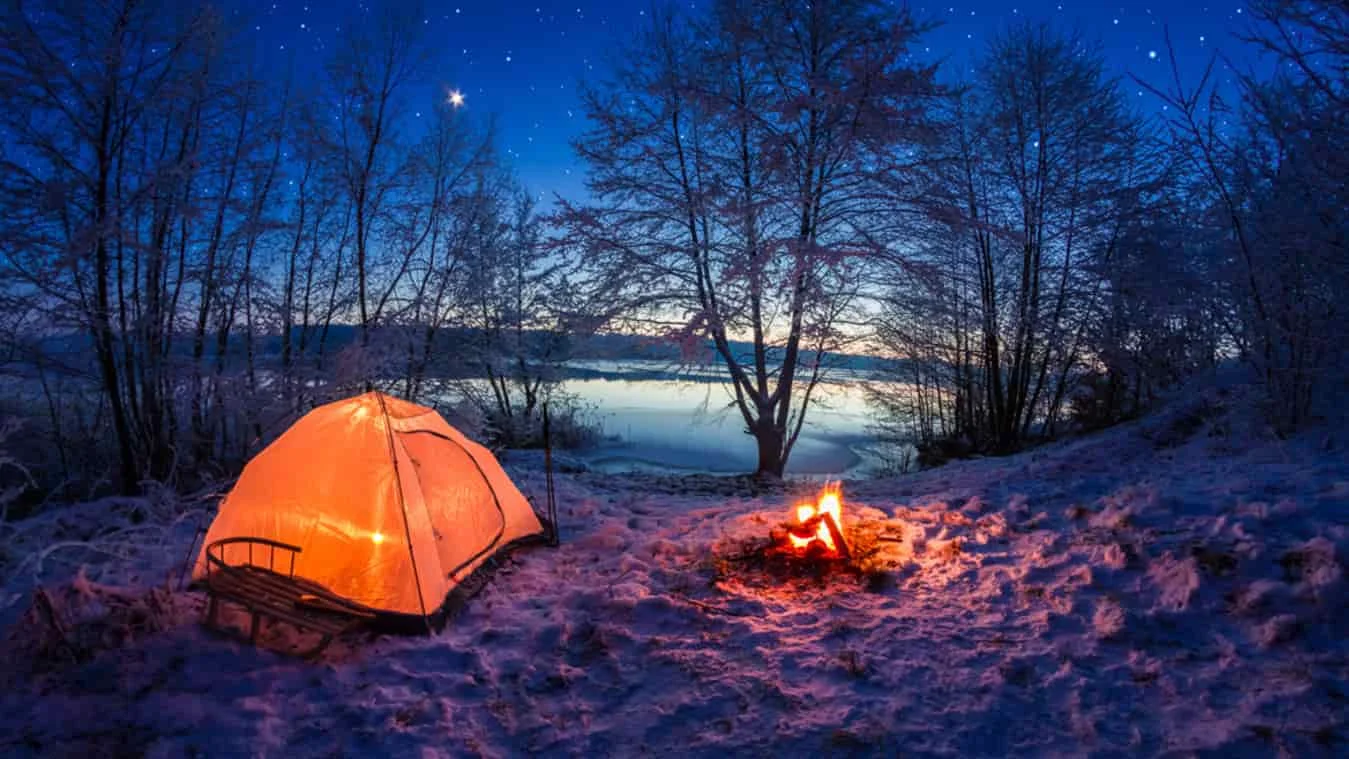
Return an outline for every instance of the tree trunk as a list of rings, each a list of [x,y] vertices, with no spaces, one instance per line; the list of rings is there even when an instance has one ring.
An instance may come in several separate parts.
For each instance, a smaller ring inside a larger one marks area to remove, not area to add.
[[[100,376],[111,411],[118,450],[120,488],[125,495],[134,495],[138,488],[139,475],[132,432],[124,403],[116,356],[111,317],[112,308],[109,281],[111,264],[108,247],[110,217],[109,204],[109,184],[111,180],[112,160],[110,149],[115,93],[109,91],[103,99],[97,148],[97,171],[93,218],[95,237],[95,304],[93,316],[93,335]],[[115,76],[107,85],[116,88]],[[120,37],[121,25],[115,33]]]
[[[783,430],[777,427],[773,422],[771,414],[760,414],[758,426],[754,429],[754,436],[757,446],[758,460],[754,477],[762,479],[782,479],[786,462],[783,456],[783,447],[784,437]]]

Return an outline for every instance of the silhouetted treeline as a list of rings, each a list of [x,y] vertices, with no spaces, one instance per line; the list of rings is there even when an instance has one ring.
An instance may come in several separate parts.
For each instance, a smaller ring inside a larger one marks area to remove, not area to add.
[[[544,258],[534,208],[497,158],[490,123],[455,109],[444,92],[419,85],[431,54],[420,20],[394,10],[342,26],[344,36],[319,70],[281,72],[252,56],[238,19],[222,17],[210,4],[141,0],[36,4],[9,0],[0,12],[0,302],[6,413],[20,417],[35,445],[25,458],[46,487],[136,490],[144,480],[179,482],[230,472],[296,414],[323,400],[397,376],[396,392],[414,399],[428,397],[438,363],[473,364],[472,375],[491,378],[491,393],[479,397],[489,418],[535,413],[551,350],[531,342],[529,363],[520,361],[525,330],[557,333],[568,306],[553,296],[563,257]],[[463,327],[471,337],[444,351],[440,330]],[[357,340],[337,347],[332,330],[354,324]],[[275,361],[262,362],[260,340],[280,339]],[[74,355],[52,347],[72,344],[69,335],[83,336],[87,349]]]
[[[1132,82],[1162,101],[1161,119],[1145,119],[1125,103],[1124,83],[1107,70],[1088,39],[1039,26],[1009,28],[988,46],[943,111],[943,139],[922,155],[931,173],[923,203],[927,218],[896,231],[895,245],[907,249],[887,284],[879,338],[892,354],[914,358],[896,378],[912,384],[899,392],[881,389],[875,398],[889,413],[889,433],[919,441],[932,459],[972,452],[1005,452],[1064,428],[1106,425],[1147,408],[1157,393],[1230,358],[1253,366],[1267,391],[1272,423],[1286,431],[1307,422],[1319,401],[1343,392],[1349,331],[1349,152],[1349,12],[1339,3],[1266,0],[1252,4],[1249,32],[1230,46],[1254,46],[1264,53],[1252,74],[1217,57],[1200,81],[1184,82],[1173,63],[1163,78]]]

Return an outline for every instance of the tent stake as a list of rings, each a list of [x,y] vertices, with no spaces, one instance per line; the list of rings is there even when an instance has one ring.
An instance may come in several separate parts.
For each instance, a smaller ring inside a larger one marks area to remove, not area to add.
[[[546,509],[550,525],[550,545],[556,547],[561,543],[557,518],[553,472],[550,416],[547,401],[543,405],[543,428],[545,467],[546,495]]]
[[[183,590],[192,563],[196,545],[198,541],[206,531],[206,527],[202,525],[199,518],[198,524],[181,569],[178,587],[179,591]]]

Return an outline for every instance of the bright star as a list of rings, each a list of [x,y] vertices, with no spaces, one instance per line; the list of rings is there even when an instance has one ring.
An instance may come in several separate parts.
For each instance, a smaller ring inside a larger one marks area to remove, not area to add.
[[[465,97],[462,92],[456,89],[451,91],[449,94],[449,103],[456,108],[462,106],[465,100]]]

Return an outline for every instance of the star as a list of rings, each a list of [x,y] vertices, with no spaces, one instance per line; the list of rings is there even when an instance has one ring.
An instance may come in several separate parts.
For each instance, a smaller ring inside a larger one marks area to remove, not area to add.
[[[461,91],[455,89],[450,92],[448,98],[449,103],[454,107],[457,108],[463,105],[465,100],[465,97]]]

